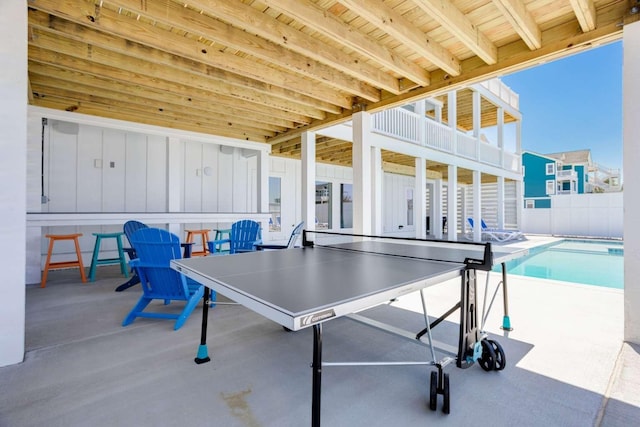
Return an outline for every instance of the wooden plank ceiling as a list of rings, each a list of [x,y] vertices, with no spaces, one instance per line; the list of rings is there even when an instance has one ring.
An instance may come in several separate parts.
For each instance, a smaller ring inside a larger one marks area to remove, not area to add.
[[[299,158],[301,132],[348,120],[354,110],[378,111],[430,96],[442,96],[449,90],[525,68],[619,39],[624,24],[639,19],[630,13],[631,2],[627,0],[190,0],[28,0],[30,104],[34,105],[123,120],[244,139],[271,144],[274,154]],[[343,141],[318,138],[317,155],[318,161],[350,165],[351,147]],[[386,151],[384,161],[409,166],[414,161]],[[464,91],[460,91],[460,127],[469,122]],[[491,117],[491,106],[483,104],[484,115]]]

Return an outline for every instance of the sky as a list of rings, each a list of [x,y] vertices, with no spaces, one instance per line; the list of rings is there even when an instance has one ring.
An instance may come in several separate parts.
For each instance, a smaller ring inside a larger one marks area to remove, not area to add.
[[[622,42],[617,42],[503,77],[502,81],[519,95],[520,109],[522,116],[522,149],[542,154],[585,149],[591,149],[592,161],[606,167],[622,169]]]

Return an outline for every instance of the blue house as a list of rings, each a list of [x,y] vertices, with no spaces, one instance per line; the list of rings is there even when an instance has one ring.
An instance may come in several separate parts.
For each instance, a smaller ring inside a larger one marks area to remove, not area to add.
[[[551,208],[551,196],[555,195],[572,194],[599,193],[621,190],[620,173],[619,169],[610,169],[594,163],[591,158],[591,153],[589,149],[549,154],[540,154],[528,151],[522,153],[524,196],[525,208]]]

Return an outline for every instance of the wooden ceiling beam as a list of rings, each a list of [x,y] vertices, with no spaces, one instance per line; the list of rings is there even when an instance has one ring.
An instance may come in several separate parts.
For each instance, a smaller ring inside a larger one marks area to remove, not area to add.
[[[497,47],[474,25],[469,20],[459,9],[448,0],[413,0],[416,5],[430,15],[437,19],[445,29],[464,44],[487,64],[495,64],[497,61]]]
[[[196,132],[258,142],[264,142],[264,137],[261,135],[255,135],[241,130],[231,129],[223,127],[210,127],[203,123],[173,119],[162,119],[155,115],[143,114],[133,111],[128,111],[103,105],[79,103],[73,100],[69,100],[52,97],[48,97],[41,99],[35,97],[33,105],[49,108],[62,110],[126,121],[146,124],[170,128]]]
[[[498,8],[503,15],[509,22],[522,39],[531,50],[539,49],[542,45],[542,38],[541,31],[522,0],[493,0],[494,5]]]
[[[399,80],[362,61],[354,61],[353,57],[338,49],[330,48],[320,40],[307,35],[290,26],[273,19],[250,6],[246,5],[241,2],[222,0],[189,0],[188,5],[195,8],[244,30],[251,34],[255,34],[278,45],[295,51],[309,58],[313,59],[347,75],[360,79],[375,88],[380,88],[396,94],[401,92]],[[363,94],[362,97],[370,101],[375,102],[371,97]]]
[[[287,128],[258,122],[252,116],[242,115],[238,116],[223,108],[213,108],[206,110],[195,108],[186,109],[181,105],[169,103],[165,100],[158,101],[129,94],[123,94],[107,89],[88,86],[76,82],[72,83],[33,74],[33,90],[41,95],[54,96],[69,98],[76,97],[77,101],[96,102],[107,105],[126,107],[132,109],[138,108],[142,111],[157,111],[159,116],[171,114],[179,115],[203,122],[213,121],[218,122],[227,122],[231,126],[243,126],[255,132],[259,129],[274,133],[281,132]]]
[[[29,16],[30,25],[44,30],[55,31],[61,35],[110,50],[155,62],[159,64],[187,71],[201,73],[210,78],[218,78],[240,87],[251,87],[264,93],[303,104],[334,113],[339,113],[341,108],[351,108],[353,102],[352,97],[317,82],[305,81],[290,72],[267,66],[249,58],[245,58],[220,50],[196,40],[145,23],[116,13],[105,8],[97,8],[99,12],[88,16],[83,14],[87,7],[81,8],[52,0],[33,0],[30,5],[39,9],[41,13],[31,12]]]
[[[49,59],[52,63],[73,62],[70,58],[74,58],[102,66],[100,73],[109,73],[105,67],[109,67],[114,72],[120,75],[123,81],[127,81],[130,76],[139,76],[143,78],[160,79],[234,97],[259,104],[316,118],[325,117],[325,112],[318,109],[271,96],[267,93],[259,92],[247,87],[231,86],[225,82],[221,76],[214,78],[176,69],[171,69],[137,57],[125,55],[76,41],[49,34],[38,29],[33,29],[34,36],[29,42],[29,46],[50,51]],[[32,49],[35,56],[37,53]]]
[[[570,0],[571,5],[574,11],[576,17],[580,25],[583,32],[587,32],[592,30],[596,28],[596,13],[595,6],[593,0]]]
[[[410,93],[387,98],[380,102],[366,105],[367,112],[375,112],[407,104],[426,97],[435,97],[444,95],[452,90],[518,71],[588,49],[620,39],[622,34],[621,17],[627,14],[626,2],[615,2],[597,10],[598,28],[587,33],[576,32],[577,21],[571,21],[549,28],[542,33],[545,43],[540,49],[531,50],[520,40],[512,42],[498,48],[499,63],[489,65],[474,57],[462,61],[463,75],[453,78],[441,69],[431,72],[431,86],[415,89]],[[294,134],[343,122],[347,119],[342,115],[330,115],[325,119],[315,121],[306,127],[294,130]],[[624,18],[629,22],[640,20],[640,14]]]
[[[252,140],[263,138],[265,133],[263,129],[254,127],[247,123],[233,123],[218,115],[202,116],[190,114],[181,109],[176,109],[169,106],[158,107],[123,101],[115,102],[110,98],[106,98],[89,93],[83,93],[45,86],[34,86],[34,93],[37,93],[40,99],[51,98],[62,100],[68,100],[71,105],[74,101],[78,108],[77,112],[82,112],[81,109],[89,106],[123,112],[128,112],[137,116],[145,116],[163,121],[199,124],[209,128],[222,129],[236,129],[238,134],[250,136]]]
[[[142,3],[138,0],[112,0],[109,2],[155,22],[160,22],[170,27],[179,29],[189,34],[198,36],[204,40],[218,43],[223,46],[238,50],[277,66],[289,72],[284,72],[272,67],[270,73],[290,77],[279,79],[281,84],[286,82],[295,86],[301,83],[296,81],[301,77],[314,80],[302,82],[310,94],[320,90],[313,86],[321,83],[320,88],[328,92],[339,90],[354,96],[359,96],[372,101],[380,98],[380,92],[374,87],[363,83],[352,77],[338,73],[331,67],[298,54],[291,50],[266,40],[251,32],[244,31],[171,1]],[[202,53],[202,47],[194,49],[201,61],[210,56],[219,67],[227,66],[223,59],[215,59],[220,56],[217,51],[222,46],[212,46],[206,53]],[[244,58],[231,54],[239,60],[252,62],[252,58]],[[234,68],[236,73],[242,73],[245,67]],[[346,108],[351,108],[342,102],[336,104]],[[262,76],[258,75],[252,78],[267,78],[269,74]],[[192,6],[193,1],[187,3]]]
[[[422,86],[429,86],[429,72],[418,65],[396,54],[367,35],[354,30],[352,27],[308,0],[261,0],[267,5],[324,35],[330,37],[339,44],[343,44],[387,68]],[[408,86],[411,84],[405,81],[404,86]]]
[[[351,10],[398,41],[409,47],[419,55],[453,76],[457,76],[461,74],[460,62],[448,51],[428,36],[422,32],[410,22],[400,14],[386,5],[382,2],[373,2],[365,0],[338,0]]]
[[[273,109],[266,114],[263,106],[243,101],[226,96],[202,90],[197,90],[169,82],[159,88],[155,86],[145,86],[149,80],[143,80],[120,81],[83,73],[78,71],[62,68],[43,62],[29,61],[29,75],[39,75],[60,80],[71,84],[80,83],[92,87],[101,88],[123,94],[135,94],[151,100],[164,101],[168,100],[173,103],[189,108],[199,108],[203,110],[215,108],[221,108],[228,112],[240,115],[251,115],[258,121],[285,127],[292,128],[309,121],[307,117]]]

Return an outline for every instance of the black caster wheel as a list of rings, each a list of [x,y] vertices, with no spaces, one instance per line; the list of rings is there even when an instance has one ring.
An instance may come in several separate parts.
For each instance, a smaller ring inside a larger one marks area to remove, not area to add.
[[[438,373],[434,371],[430,373],[430,389],[429,408],[433,411],[435,411],[437,406],[437,391]]]
[[[496,341],[488,339],[488,342],[492,347],[496,356],[495,361],[495,371],[499,371],[504,369],[506,365],[506,359],[504,351],[500,344]]]
[[[442,410],[444,414],[449,414],[450,412],[450,395],[449,378],[449,374],[445,373],[443,379],[443,405]]]
[[[496,355],[492,345],[489,342],[489,340],[483,339],[481,342],[482,350],[482,354],[478,361],[483,370],[487,371],[491,371],[495,370],[496,364]]]

